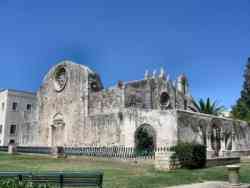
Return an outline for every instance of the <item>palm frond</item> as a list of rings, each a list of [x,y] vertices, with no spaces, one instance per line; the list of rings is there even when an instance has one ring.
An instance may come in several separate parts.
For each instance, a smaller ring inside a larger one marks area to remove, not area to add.
[[[198,111],[199,113],[201,111],[199,103],[198,103],[194,100],[192,100],[192,102],[194,106]]]
[[[198,102],[198,103],[195,101],[193,101],[194,106],[198,109],[200,113],[210,114],[215,115],[220,115],[225,109],[225,107],[223,106],[219,106],[217,102],[215,101],[213,101],[209,98],[205,99],[207,100],[200,99]]]

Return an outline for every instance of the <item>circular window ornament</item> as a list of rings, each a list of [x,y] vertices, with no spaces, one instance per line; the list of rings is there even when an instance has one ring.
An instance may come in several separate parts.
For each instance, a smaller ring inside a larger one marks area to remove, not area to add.
[[[55,90],[58,92],[62,92],[60,91],[64,90],[65,87],[67,83],[68,79],[66,68],[64,66],[61,66],[57,67],[54,73],[54,84]]]

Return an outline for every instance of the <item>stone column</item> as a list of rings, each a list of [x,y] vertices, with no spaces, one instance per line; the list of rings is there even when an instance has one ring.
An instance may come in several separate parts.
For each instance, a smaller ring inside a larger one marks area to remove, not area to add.
[[[207,134],[207,158],[213,158],[214,156],[214,151],[212,147],[211,138],[212,134],[213,133],[209,132]]]
[[[49,126],[49,134],[48,143],[51,148],[53,145],[53,124]]]
[[[240,185],[240,166],[238,165],[231,165],[227,166],[228,171],[229,175],[228,174],[229,180],[229,182],[233,188],[234,186],[235,188],[240,187],[241,183]]]
[[[225,143],[226,145],[225,140],[225,132],[223,131],[221,131],[220,139],[220,143],[221,147],[220,149],[219,156],[223,157],[226,150],[226,146]]]
[[[161,171],[167,171],[174,170],[176,167],[176,165],[172,163],[172,161],[171,157],[174,153],[175,152],[167,151],[163,151],[161,152],[156,152],[155,155],[155,169]]]
[[[232,132],[232,152],[237,151],[237,147],[236,138],[236,134],[234,130]]]

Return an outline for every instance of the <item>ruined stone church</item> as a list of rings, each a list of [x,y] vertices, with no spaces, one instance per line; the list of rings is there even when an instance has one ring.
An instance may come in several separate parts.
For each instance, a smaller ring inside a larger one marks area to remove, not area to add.
[[[188,78],[184,75],[180,75],[175,81],[170,80],[168,75],[162,69],[159,74],[146,72],[143,79],[128,82],[118,81],[115,86],[108,88],[104,88],[100,76],[95,72],[86,66],[68,61],[64,61],[51,68],[45,77],[38,92],[33,93],[11,90],[4,90],[0,91],[0,104],[2,104],[2,113],[0,113],[0,119],[1,145],[6,145],[11,142],[15,142],[19,145],[28,146],[40,146],[101,147],[120,146],[133,147],[137,147],[140,141],[139,134],[142,131],[147,132],[151,140],[151,144],[154,148],[174,145],[179,142],[195,142],[207,145],[208,150],[219,152],[230,150],[250,150],[250,132],[249,127],[246,122],[208,115],[198,113],[192,102],[193,100],[189,88]]]

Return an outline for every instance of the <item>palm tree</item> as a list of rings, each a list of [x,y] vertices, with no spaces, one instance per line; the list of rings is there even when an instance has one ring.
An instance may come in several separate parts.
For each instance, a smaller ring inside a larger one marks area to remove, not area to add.
[[[197,102],[193,100],[194,107],[196,108],[198,112],[208,114],[215,115],[217,116],[222,115],[222,112],[225,111],[225,107],[223,106],[219,106],[216,101],[212,102],[211,102],[210,98],[205,99],[207,100],[200,99],[197,104]]]

